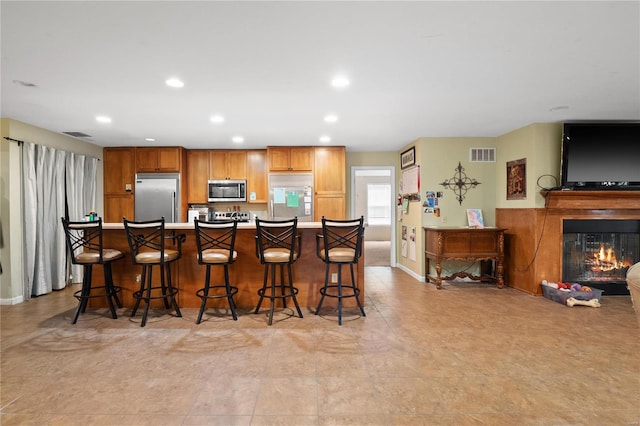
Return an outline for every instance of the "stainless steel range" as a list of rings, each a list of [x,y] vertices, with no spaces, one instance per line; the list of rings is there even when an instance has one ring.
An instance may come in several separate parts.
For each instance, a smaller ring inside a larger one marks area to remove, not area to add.
[[[209,221],[223,221],[234,220],[240,222],[250,222],[250,212],[240,212],[236,211],[234,212],[210,212],[209,217]]]

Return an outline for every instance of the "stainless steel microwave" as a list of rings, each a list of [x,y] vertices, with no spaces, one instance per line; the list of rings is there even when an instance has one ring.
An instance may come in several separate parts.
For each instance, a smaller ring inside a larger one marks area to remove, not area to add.
[[[208,180],[208,202],[246,202],[246,180]]]

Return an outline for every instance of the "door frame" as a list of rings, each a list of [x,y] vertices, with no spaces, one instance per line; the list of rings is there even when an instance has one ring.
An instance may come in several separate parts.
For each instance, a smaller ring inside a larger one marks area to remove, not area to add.
[[[352,166],[350,171],[351,177],[351,184],[352,194],[350,202],[350,210],[355,217],[356,186],[356,171],[373,170],[388,170],[390,174],[389,179],[389,184],[391,185],[390,198],[390,216],[391,220],[390,229],[390,236],[391,240],[390,249],[390,267],[396,267],[396,219],[395,196],[396,179],[395,166]]]

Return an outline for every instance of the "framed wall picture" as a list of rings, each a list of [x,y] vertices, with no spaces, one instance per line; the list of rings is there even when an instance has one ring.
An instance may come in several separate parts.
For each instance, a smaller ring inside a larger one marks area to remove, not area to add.
[[[482,209],[467,209],[468,226],[471,228],[484,228],[484,222],[482,213]]]
[[[411,147],[411,148],[401,153],[401,168],[403,169],[407,168],[416,164],[415,159],[415,147]]]
[[[507,162],[506,177],[507,192],[506,195],[507,200],[517,200],[526,199],[526,158],[522,159]]]

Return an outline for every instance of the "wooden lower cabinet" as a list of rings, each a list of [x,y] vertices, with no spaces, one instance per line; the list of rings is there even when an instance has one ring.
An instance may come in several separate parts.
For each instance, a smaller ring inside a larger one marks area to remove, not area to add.
[[[105,211],[103,217],[103,222],[112,223],[122,222],[123,216],[133,221],[134,217],[134,198],[133,194],[130,193],[126,194],[117,194],[105,195],[104,200],[104,205]]]
[[[338,194],[337,195],[315,196],[314,221],[320,222],[323,216],[332,219],[345,219],[346,203],[344,195]]]

